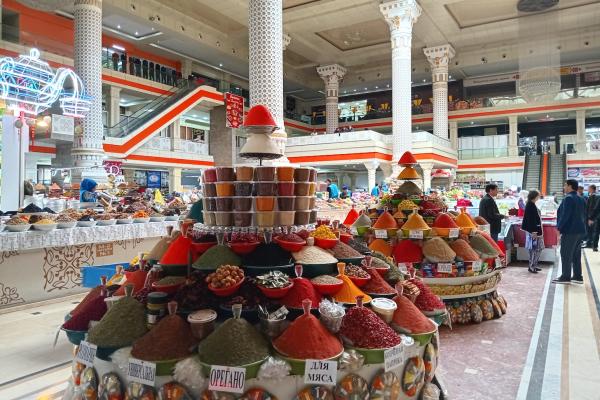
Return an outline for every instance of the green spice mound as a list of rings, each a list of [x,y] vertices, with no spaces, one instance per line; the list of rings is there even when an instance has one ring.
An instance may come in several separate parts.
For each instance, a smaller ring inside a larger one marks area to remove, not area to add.
[[[269,345],[260,333],[248,322],[244,319],[239,319],[231,318],[226,321],[203,341],[199,345],[198,352],[201,361],[209,365],[240,366],[260,361],[266,358],[269,354]]]
[[[194,262],[193,266],[195,269],[206,270],[215,270],[222,265],[230,265],[241,266],[242,264],[241,258],[237,255],[226,245],[217,245],[210,248],[205,252]]]
[[[134,341],[142,336],[147,332],[145,311],[145,307],[139,302],[132,297],[126,296],[114,304],[106,313],[99,322],[99,323],[89,330],[88,341],[100,347],[120,348],[122,347],[131,346]]]

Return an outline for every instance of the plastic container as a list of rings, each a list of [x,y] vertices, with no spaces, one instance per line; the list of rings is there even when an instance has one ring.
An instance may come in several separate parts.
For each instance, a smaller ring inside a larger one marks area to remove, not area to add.
[[[310,182],[309,185],[309,194],[310,196],[314,196],[316,193],[316,188],[317,184],[314,182]]]
[[[309,194],[310,188],[310,184],[305,182],[303,182],[297,183],[299,182],[295,183],[295,187],[294,194],[297,196],[308,196]]]
[[[256,224],[261,227],[270,227],[275,225],[275,212],[271,211],[267,211],[269,212],[260,212],[256,213]]]
[[[303,211],[310,210],[310,201],[311,197],[296,197],[295,204],[295,210],[298,211]]]
[[[231,197],[218,197],[220,198],[216,198],[216,211],[232,211],[233,209],[233,198]]]
[[[294,225],[295,219],[295,211],[279,211],[278,213],[277,224],[283,226],[290,226]]]
[[[215,212],[213,212],[203,211],[203,216],[204,224],[209,225],[215,225],[216,223]]]
[[[253,180],[254,172],[254,167],[248,166],[239,166],[237,167],[236,168],[236,180],[239,181],[251,181]]]
[[[258,211],[273,211],[275,207],[275,197],[269,196],[260,196],[255,198],[255,209]]]
[[[252,183],[248,182],[235,182],[234,185],[234,190],[235,196],[251,196],[252,194],[252,187],[253,189]]]
[[[310,178],[310,174],[311,168],[296,168],[294,174],[294,178],[296,182],[308,182]]]
[[[311,224],[315,224],[317,221],[317,217],[318,211],[316,210],[311,210],[310,212],[309,223]]]
[[[294,173],[295,167],[284,166],[282,167],[278,167],[277,170],[277,180],[281,182],[284,181],[293,181],[294,179]]]
[[[203,173],[203,182],[206,183],[213,183],[217,181],[216,169],[212,168],[208,168],[210,169],[206,169]]]
[[[217,184],[211,183],[205,183],[203,186],[203,195],[207,197],[215,197],[217,196],[216,185]]]
[[[233,210],[238,212],[241,211],[251,211],[252,209],[252,197],[248,197],[244,196],[242,197],[233,197]]]
[[[275,179],[275,167],[261,166],[260,167],[256,167],[254,171],[255,180],[258,181],[274,181]]]
[[[277,185],[277,194],[280,196],[294,196],[294,187],[295,187],[293,182],[279,182]]]
[[[312,182],[317,182],[317,170],[313,168],[310,169],[309,177],[309,181]]]
[[[234,225],[237,227],[247,227],[252,225],[252,221],[253,213],[249,212],[235,212],[233,217],[234,221]]]
[[[295,225],[308,225],[310,220],[310,211],[296,211],[295,214]]]
[[[187,319],[190,325],[191,330],[194,337],[199,341],[203,339],[213,332],[215,327],[215,321],[217,317],[217,313],[213,310],[209,309],[202,309],[189,314]]]
[[[216,211],[217,209],[217,199],[215,198],[210,197],[206,197],[202,199],[203,205],[203,209],[206,211]]]
[[[371,301],[370,305],[373,311],[381,317],[388,324],[392,322],[393,316],[396,309],[397,305],[393,300],[385,298],[375,298]]]
[[[274,182],[256,182],[258,183],[254,183],[254,191],[256,196],[275,196],[277,193],[277,184]]]
[[[295,201],[296,197],[290,196],[283,196],[277,198],[278,205],[278,209],[281,211],[294,211]]]
[[[217,167],[216,169],[216,173],[217,181],[234,181],[236,176],[235,173],[234,168],[230,167]]]
[[[231,226],[233,223],[233,213],[229,212],[215,212],[215,222],[217,226]]]
[[[229,197],[234,195],[234,187],[233,183],[229,182],[218,182],[220,183],[216,183],[216,193],[218,197]]]

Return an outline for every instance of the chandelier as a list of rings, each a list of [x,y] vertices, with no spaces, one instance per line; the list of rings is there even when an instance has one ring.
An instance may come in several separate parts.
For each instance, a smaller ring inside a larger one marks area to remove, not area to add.
[[[533,68],[521,72],[518,81],[518,93],[527,103],[544,102],[553,101],[561,90],[561,84],[560,73],[557,68],[547,67],[541,67]]]

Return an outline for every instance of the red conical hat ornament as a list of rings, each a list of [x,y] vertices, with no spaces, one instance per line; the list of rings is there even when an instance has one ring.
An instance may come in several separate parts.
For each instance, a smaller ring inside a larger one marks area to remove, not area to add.
[[[417,161],[413,154],[409,151],[406,151],[401,157],[399,160],[398,164],[404,166],[409,166],[417,164]]]
[[[348,213],[343,223],[345,225],[349,226],[351,225],[358,219],[359,215],[358,211],[356,210],[354,206],[353,205],[351,209]]]
[[[277,125],[271,113],[266,106],[262,105],[257,105],[250,108],[244,120],[244,127],[265,126],[276,127]]]

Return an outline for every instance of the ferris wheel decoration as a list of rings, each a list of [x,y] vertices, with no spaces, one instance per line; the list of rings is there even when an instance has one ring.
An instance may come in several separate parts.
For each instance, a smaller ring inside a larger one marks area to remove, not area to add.
[[[47,62],[40,60],[40,51],[33,47],[28,55],[21,55],[17,58],[5,57],[0,59],[0,97],[6,101],[8,107],[30,115],[36,115],[48,109],[58,100],[63,114],[79,118],[84,117],[90,110],[91,98],[87,96],[82,82],[79,76],[70,69],[61,67],[53,71]]]

